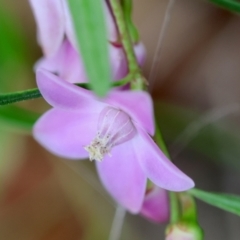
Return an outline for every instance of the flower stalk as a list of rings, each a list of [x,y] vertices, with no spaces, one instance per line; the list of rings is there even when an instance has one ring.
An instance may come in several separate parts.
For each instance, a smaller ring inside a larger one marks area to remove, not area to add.
[[[110,2],[113,12],[118,28],[120,34],[121,42],[125,51],[126,56],[128,64],[129,72],[130,75],[132,75],[131,85],[131,89],[134,90],[141,90],[143,89],[146,82],[146,80],[143,76],[141,72],[141,70],[137,62],[137,61],[133,48],[131,38],[124,16],[121,5],[118,0],[110,0]]]
[[[174,192],[169,192],[170,206],[170,222],[173,223],[177,222],[179,219],[180,213],[178,199],[177,194]],[[165,143],[162,136],[160,129],[156,121],[155,122],[155,126],[156,130],[154,138],[156,142],[165,155],[169,158],[167,159],[171,159]]]

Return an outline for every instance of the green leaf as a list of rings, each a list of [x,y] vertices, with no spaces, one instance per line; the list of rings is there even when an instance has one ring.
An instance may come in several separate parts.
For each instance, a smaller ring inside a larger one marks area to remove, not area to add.
[[[211,205],[240,216],[240,196],[233,195],[227,194],[219,194],[215,193],[207,192],[201,190],[195,189],[191,189],[193,190],[187,191],[195,197]]]
[[[31,131],[33,124],[35,123],[39,116],[39,114],[26,110],[16,106],[10,105],[12,106],[6,106],[0,107],[0,126],[4,128],[5,129],[7,128],[14,131],[16,130],[20,130]]]
[[[225,9],[235,12],[240,13],[240,2],[235,0],[236,1],[232,0],[208,0],[211,2]]]
[[[68,0],[70,10],[75,28],[75,31],[79,49],[84,62],[85,67],[89,81],[94,92],[98,95],[102,97],[106,95],[110,87],[110,67],[108,54],[107,39],[107,34],[105,21],[103,13],[103,8],[101,0]]]

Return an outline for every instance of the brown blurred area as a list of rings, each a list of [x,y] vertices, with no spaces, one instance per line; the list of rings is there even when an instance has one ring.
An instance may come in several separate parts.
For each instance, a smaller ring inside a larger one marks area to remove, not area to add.
[[[76,162],[68,162],[51,155],[34,141],[31,136],[26,136],[1,130],[2,137],[10,142],[10,148],[7,144],[0,156],[2,160],[7,162],[0,172],[1,185],[0,212],[0,240],[83,240],[107,239],[110,229],[115,208],[114,204],[99,183],[93,167],[90,163]],[[154,83],[150,82],[154,99],[167,101],[201,111],[238,104],[240,99],[239,81],[240,73],[240,29],[240,20],[239,16],[218,8],[204,0],[177,0],[173,8],[171,21],[167,29],[162,48],[156,79]],[[145,74],[148,76],[156,49],[159,33],[168,1],[164,0],[134,0],[134,18],[142,39],[147,49],[147,61],[144,67]],[[28,88],[35,85],[32,67],[35,61],[42,55],[36,41],[35,23],[27,0],[9,0],[3,4],[19,21],[30,43],[29,48],[32,52],[32,66],[28,66],[24,85]],[[202,223],[207,229],[206,239],[228,239],[237,240],[239,231],[234,225],[239,224],[239,220],[231,219],[218,210],[211,210],[200,205]],[[139,240],[144,239],[163,239],[163,232],[164,226],[157,226],[138,217],[128,215],[124,226],[123,239]],[[233,180],[228,177],[224,180],[219,180],[218,174],[223,171],[208,163],[190,162],[184,163],[183,167],[190,175],[200,179],[205,178],[206,182],[201,184],[206,187],[208,182],[219,187],[219,183],[234,190],[239,187],[232,185]],[[47,106],[41,100],[26,102],[24,106],[33,109],[43,109]],[[201,161],[201,155],[195,158]],[[213,173],[217,179],[212,180]],[[239,119],[234,115],[235,122]],[[227,170],[222,175],[227,175]]]

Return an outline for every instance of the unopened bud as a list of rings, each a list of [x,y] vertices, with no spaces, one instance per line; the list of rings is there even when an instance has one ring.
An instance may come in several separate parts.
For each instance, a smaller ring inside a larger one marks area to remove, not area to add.
[[[203,238],[203,231],[197,224],[180,222],[176,224],[169,225],[166,230],[166,239],[164,240],[202,240]]]

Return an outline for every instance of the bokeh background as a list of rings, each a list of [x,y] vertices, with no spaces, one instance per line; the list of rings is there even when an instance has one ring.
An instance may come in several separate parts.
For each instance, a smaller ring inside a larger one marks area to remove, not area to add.
[[[154,98],[157,118],[175,164],[193,178],[197,187],[206,190],[240,194],[240,160],[240,126],[239,122],[240,112],[240,16],[217,7],[203,0],[177,0],[173,8],[171,20],[166,32],[154,82],[150,82],[151,92]],[[69,161],[53,156],[35,142],[31,136],[31,126],[35,119],[49,107],[43,99],[39,99],[0,108],[0,240],[108,240],[116,206],[100,184],[93,164],[87,161]],[[36,28],[32,13],[27,0],[0,0],[0,92],[17,91],[36,87],[33,69],[34,64],[41,56],[41,51],[36,42]],[[147,60],[143,70],[148,78],[156,49],[159,33],[168,1],[164,0],[134,0],[134,19],[148,52]],[[240,218],[233,215],[214,208],[198,201],[200,224],[205,231],[205,240],[238,240],[240,235]],[[121,240],[149,240],[164,239],[164,225],[153,224],[140,216],[126,214]]]

